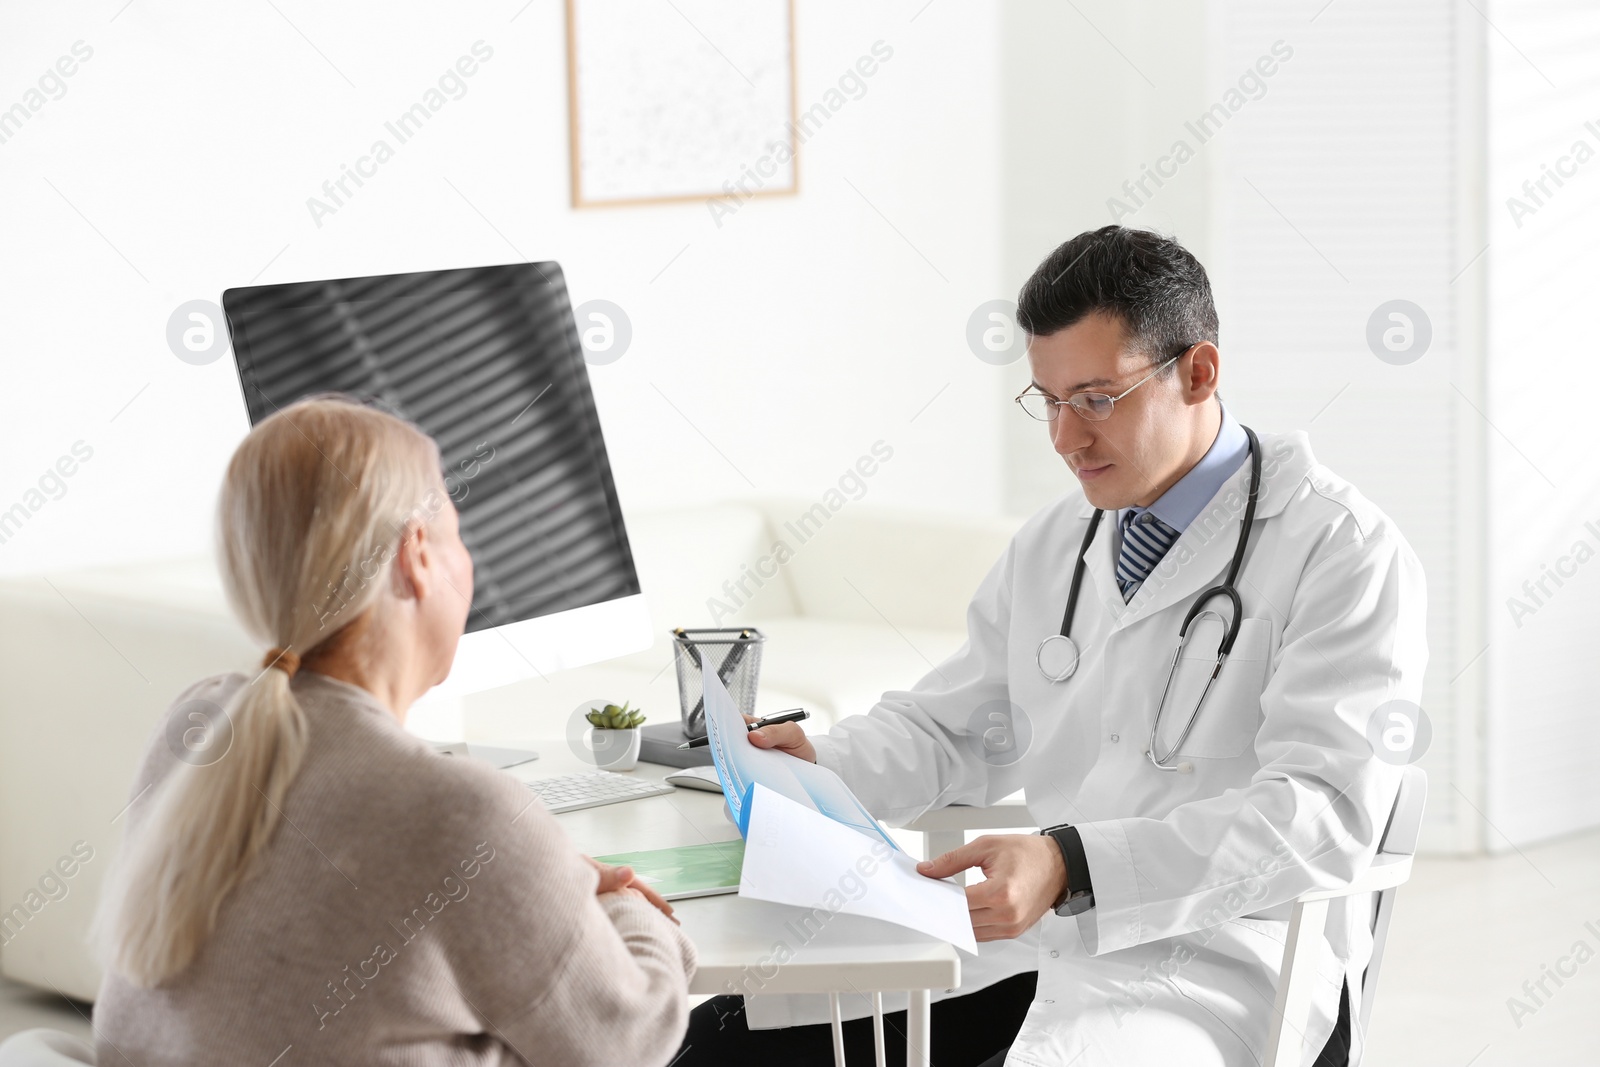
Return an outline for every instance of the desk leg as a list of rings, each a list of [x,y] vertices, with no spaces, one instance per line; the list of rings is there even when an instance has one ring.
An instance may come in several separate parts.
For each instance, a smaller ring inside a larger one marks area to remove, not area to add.
[[[888,1067],[885,1043],[883,1001],[882,992],[874,992],[872,996],[874,1032],[875,1063],[876,1067]]]
[[[835,992],[829,994],[831,1015],[831,1027],[833,1043],[835,1067],[846,1067],[845,1053],[843,1039],[841,1009],[839,994]]]
[[[931,991],[927,989],[909,991],[907,1023],[907,1067],[927,1067],[930,1062],[931,1026]]]

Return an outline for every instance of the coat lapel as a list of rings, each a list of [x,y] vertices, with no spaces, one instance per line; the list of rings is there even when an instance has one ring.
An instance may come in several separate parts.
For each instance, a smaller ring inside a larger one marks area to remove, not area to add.
[[[1248,459],[1225,482],[1126,605],[1114,576],[1120,544],[1115,512],[1106,512],[1089,553],[1089,572],[1116,628],[1180,603],[1188,603],[1204,589],[1222,581],[1235,549],[1251,479]],[[1305,433],[1263,435],[1260,439],[1263,456],[1262,488],[1255,513],[1257,524],[1279,513],[1314,463]],[[1092,514],[1092,508],[1086,506],[1083,515]]]
[[[1088,572],[1093,583],[1095,594],[1104,606],[1115,626],[1128,609],[1114,575],[1120,543],[1120,537],[1116,527],[1117,513],[1109,510],[1102,518],[1086,557]],[[1081,513],[1086,517],[1092,515],[1094,508],[1086,503]]]

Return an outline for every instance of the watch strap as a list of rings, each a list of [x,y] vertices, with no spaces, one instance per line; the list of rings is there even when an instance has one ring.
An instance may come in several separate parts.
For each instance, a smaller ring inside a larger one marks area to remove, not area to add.
[[[1091,877],[1078,829],[1073,825],[1064,824],[1039,831],[1052,838],[1061,850],[1067,874],[1067,890],[1054,905],[1059,914],[1076,914],[1093,906],[1093,893]]]

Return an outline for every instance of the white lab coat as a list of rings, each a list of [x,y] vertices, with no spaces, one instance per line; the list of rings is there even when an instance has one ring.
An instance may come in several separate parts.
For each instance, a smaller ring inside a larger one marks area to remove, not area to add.
[[[984,580],[967,610],[968,642],[909,690],[888,692],[868,714],[848,717],[815,742],[820,763],[837,771],[876,815],[898,825],[937,805],[987,805],[1023,787],[1037,825],[1077,824],[1092,875],[1097,906],[1076,917],[1045,916],[1035,928],[1039,991],[1007,1063],[1024,1065],[1256,1064],[1264,1052],[1290,901],[1307,890],[1344,885],[1371,862],[1397,791],[1401,768],[1374,757],[1367,726],[1377,707],[1395,698],[1420,703],[1426,652],[1424,573],[1395,524],[1353,488],[1314,461],[1305,434],[1262,435],[1263,483],[1251,544],[1238,582],[1245,611],[1235,648],[1182,750],[1187,773],[1158,771],[1143,754],[1182,618],[1200,591],[1221,581],[1235,547],[1250,475],[1248,460],[1227,482],[1126,605],[1113,575],[1121,538],[1113,512],[1100,522],[1071,631],[1083,654],[1074,677],[1051,685],[1036,668],[1036,646],[1059,628],[1077,551],[1093,508],[1075,491],[1028,519]],[[1335,902],[1305,1045],[1309,1065],[1332,1030],[1343,976],[1351,975],[1352,1018],[1360,1016],[1360,975],[1370,955],[1370,898]],[[1184,660],[1163,723],[1163,737],[1176,738],[1213,661],[1221,627],[1201,621]],[[981,733],[992,726],[996,701],[1014,705],[1023,758],[986,756]],[[993,968],[963,960],[967,990],[994,980]]]

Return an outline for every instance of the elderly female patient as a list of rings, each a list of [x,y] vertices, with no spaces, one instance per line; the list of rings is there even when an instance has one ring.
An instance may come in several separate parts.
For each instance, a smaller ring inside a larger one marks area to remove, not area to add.
[[[218,513],[219,560],[228,600],[248,630],[269,647],[259,672],[208,677],[182,692],[153,736],[131,795],[125,849],[95,925],[107,971],[94,1012],[99,1063],[254,1064],[666,1064],[684,1035],[694,952],[665,903],[622,871],[587,861],[524,785],[482,763],[443,757],[402,728],[409,704],[447,675],[468,613],[473,572],[432,440],[400,418],[330,395],[302,401],[261,422],[240,446],[227,468]]]

